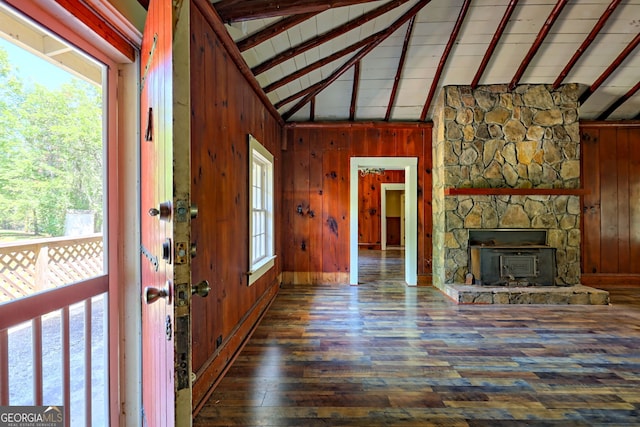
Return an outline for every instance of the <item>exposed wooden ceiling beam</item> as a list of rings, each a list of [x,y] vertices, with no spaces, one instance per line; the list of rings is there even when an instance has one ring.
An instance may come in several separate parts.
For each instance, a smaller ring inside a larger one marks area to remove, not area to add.
[[[347,62],[328,77],[315,85],[310,87],[314,89],[282,116],[285,121],[301,108],[313,97],[318,93],[323,90],[339,77],[354,64],[365,56],[392,34],[400,27],[418,13],[427,4],[432,0],[418,0],[418,2],[393,23],[383,31],[384,35],[378,39],[362,49]]]
[[[402,50],[397,69],[387,109],[385,116],[385,121],[389,121],[391,113],[392,108],[395,103],[396,96],[403,70],[406,59],[406,54],[408,49],[408,45],[411,38],[412,33],[415,20],[415,16],[411,18],[408,24],[403,44]]]
[[[557,89],[577,62],[582,55],[596,38],[613,12],[622,0],[613,0],[601,16],[587,37],[575,52],[570,60],[564,68],[553,84],[553,88]]]
[[[349,119],[350,121],[354,121],[355,119],[356,108],[358,92],[359,88],[360,76],[360,67],[361,61],[357,61],[354,66],[354,73],[352,94],[351,99]]]
[[[350,31],[376,18],[408,1],[409,0],[393,0],[357,18],[314,38],[308,40],[279,54],[272,58],[254,67],[252,71],[256,76],[289,59],[309,50]]]
[[[462,6],[457,19],[442,56],[441,57],[433,80],[419,120],[423,122],[426,118],[426,115],[430,107],[443,71],[451,51],[455,43],[465,18],[471,2],[471,0],[465,0]]]
[[[236,43],[241,52],[245,51],[260,44],[273,37],[311,18],[317,14],[317,12],[313,12],[291,16],[278,21],[256,33],[248,36]]]
[[[371,2],[375,0],[335,0],[331,1],[309,0],[223,0],[213,4],[213,5],[223,21],[226,23],[267,18],[313,12],[318,13],[329,9]]]
[[[526,69],[537,52],[555,22],[568,1],[569,0],[558,0],[558,1],[543,25],[534,42],[524,58],[509,85],[509,89],[511,90],[515,89]]]
[[[626,93],[623,96],[619,98],[596,119],[598,120],[606,120],[612,113],[637,92],[640,90],[640,81]]]
[[[275,82],[268,85],[264,88],[264,92],[268,93],[293,81],[310,72],[334,61],[374,41],[379,37],[379,33],[376,33],[343,49],[329,56],[314,62],[290,74]]]
[[[635,37],[609,66],[591,86],[585,90],[585,92],[580,96],[579,103],[583,104],[599,87],[618,67],[626,58],[638,45],[640,42],[640,32]]]
[[[500,39],[519,0],[511,0],[493,37],[486,51],[481,63],[471,84],[472,88],[476,88],[482,75],[483,74]]]

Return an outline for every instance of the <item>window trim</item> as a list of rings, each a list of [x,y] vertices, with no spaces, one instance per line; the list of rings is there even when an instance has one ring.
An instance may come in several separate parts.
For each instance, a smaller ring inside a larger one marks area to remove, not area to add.
[[[275,244],[274,191],[274,157],[253,135],[249,134],[248,137],[249,152],[248,175],[249,198],[248,209],[248,261],[249,265],[248,274],[248,285],[250,286],[275,265]],[[266,166],[265,191],[265,209],[267,214],[265,231],[267,242],[266,255],[255,263],[252,261],[254,249],[253,228],[253,204],[254,196],[253,173],[254,164],[257,161]]]

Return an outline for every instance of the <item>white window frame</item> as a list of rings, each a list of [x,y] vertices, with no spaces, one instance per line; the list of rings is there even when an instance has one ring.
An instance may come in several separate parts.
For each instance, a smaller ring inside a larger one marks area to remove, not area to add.
[[[249,175],[248,179],[249,185],[249,239],[249,276],[248,285],[252,284],[275,265],[274,210],[274,156],[254,137],[249,134]],[[256,213],[262,213],[264,222],[263,227],[257,235],[254,228],[258,226],[254,219]],[[254,256],[257,241],[262,238],[258,236],[262,236],[263,253],[258,257]],[[260,177],[254,177],[255,167],[261,167],[263,171]],[[260,201],[261,206],[256,207],[256,200]],[[256,194],[257,189],[261,189],[260,193]]]

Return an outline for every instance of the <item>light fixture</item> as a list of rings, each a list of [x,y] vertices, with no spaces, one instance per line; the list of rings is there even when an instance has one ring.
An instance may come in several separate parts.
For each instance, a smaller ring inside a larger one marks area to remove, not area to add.
[[[386,169],[382,168],[363,168],[361,169],[360,170],[360,175],[364,177],[365,176],[371,174],[383,175]]]

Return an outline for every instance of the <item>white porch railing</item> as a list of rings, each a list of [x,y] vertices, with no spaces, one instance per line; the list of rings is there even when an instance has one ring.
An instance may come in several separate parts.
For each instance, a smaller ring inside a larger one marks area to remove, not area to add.
[[[0,244],[0,405],[39,405],[64,406],[65,425],[108,426],[107,411],[107,304],[108,276],[104,274],[101,234],[87,237],[45,239],[18,243]]]
[[[88,236],[76,237],[62,237],[6,243],[0,243],[0,303],[32,294],[39,291],[65,285],[104,274],[103,245],[103,239],[102,234],[93,234]]]

